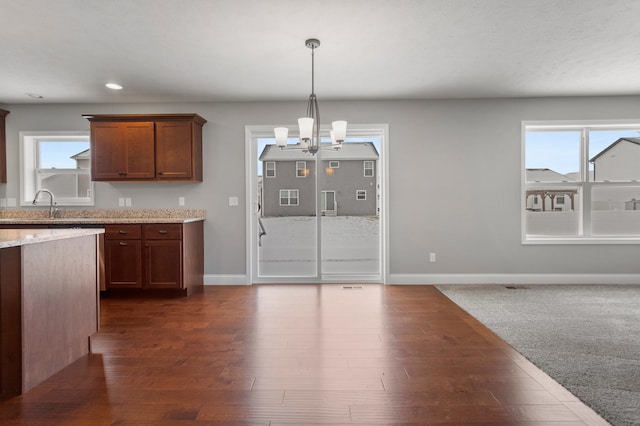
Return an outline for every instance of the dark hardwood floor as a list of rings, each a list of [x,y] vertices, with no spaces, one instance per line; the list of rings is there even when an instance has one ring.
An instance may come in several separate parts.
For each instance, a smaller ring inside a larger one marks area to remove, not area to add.
[[[570,426],[607,424],[578,400],[431,286],[365,286],[350,289],[326,285],[301,285],[212,286],[189,298],[151,299],[104,298],[101,304],[101,331],[92,338],[92,352],[24,395],[0,402],[0,425],[154,425],[158,424],[263,425],[355,424],[366,425],[487,425]]]

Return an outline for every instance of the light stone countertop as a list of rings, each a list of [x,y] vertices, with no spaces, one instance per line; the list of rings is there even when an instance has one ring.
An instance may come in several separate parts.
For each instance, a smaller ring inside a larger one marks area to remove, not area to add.
[[[0,211],[0,225],[18,224],[23,225],[72,224],[104,224],[127,223],[133,224],[154,223],[185,223],[197,221],[202,221],[206,219],[206,211],[202,209],[131,209],[109,210],[70,210],[62,209],[58,211],[55,218],[48,218],[48,210],[35,209],[31,210],[6,210]]]
[[[0,229],[0,249],[4,248],[20,246],[45,242],[50,241],[77,237],[104,233],[104,229],[98,228],[91,228],[87,229]]]

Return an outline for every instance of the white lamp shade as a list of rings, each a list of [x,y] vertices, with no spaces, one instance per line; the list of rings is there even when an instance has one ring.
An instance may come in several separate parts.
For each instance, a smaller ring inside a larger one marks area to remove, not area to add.
[[[313,128],[314,120],[315,119],[307,117],[303,117],[298,119],[300,139],[312,139]]]
[[[339,143],[343,142],[346,138],[347,122],[342,120],[338,121],[336,121],[332,122],[332,126],[335,138],[335,140]]]
[[[287,144],[288,132],[288,128],[284,127],[276,127],[275,129],[274,127],[274,132],[276,140],[276,143],[278,147],[285,147]]]

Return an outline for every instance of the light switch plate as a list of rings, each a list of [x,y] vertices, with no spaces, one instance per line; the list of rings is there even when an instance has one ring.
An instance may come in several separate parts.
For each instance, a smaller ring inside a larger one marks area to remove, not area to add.
[[[232,196],[234,197],[229,197],[229,206],[238,206],[239,202],[239,201],[238,197]]]
[[[184,206],[185,204],[185,197],[178,197],[178,202],[179,206]]]

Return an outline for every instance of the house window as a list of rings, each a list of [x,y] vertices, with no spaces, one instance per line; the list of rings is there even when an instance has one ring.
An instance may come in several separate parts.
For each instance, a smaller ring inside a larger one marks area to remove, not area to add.
[[[364,177],[373,177],[374,175],[374,162],[372,161],[364,161]]]
[[[265,176],[268,178],[275,178],[276,176],[276,163],[274,162],[265,162]]]
[[[357,190],[356,193],[356,199],[359,200],[366,200],[366,196],[367,192],[366,190]]]
[[[57,204],[63,206],[94,205],[94,198],[93,183],[91,179],[91,158],[89,132],[20,132],[21,154],[20,170],[21,177],[20,200],[22,206],[31,205],[37,192],[42,189],[47,189],[53,193]]]
[[[296,177],[307,177],[309,173],[309,171],[306,166],[306,161],[296,161]]]
[[[640,123],[608,123],[604,122],[566,123],[532,123],[524,122],[522,148],[524,153],[522,199],[523,243],[621,243],[638,242],[640,238],[640,212],[631,210],[629,201],[640,197]]]
[[[335,169],[335,168],[339,168],[339,161],[329,161],[329,167]]]
[[[282,189],[279,191],[280,195],[280,206],[299,206],[299,189]]]

